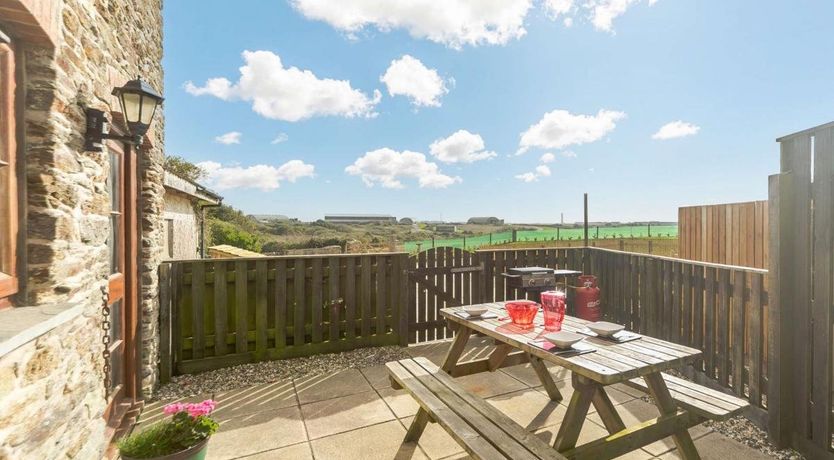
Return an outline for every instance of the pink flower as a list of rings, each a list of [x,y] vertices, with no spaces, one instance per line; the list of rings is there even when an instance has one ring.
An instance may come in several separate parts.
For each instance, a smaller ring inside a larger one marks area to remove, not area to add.
[[[180,412],[187,410],[187,405],[183,403],[173,403],[165,406],[162,412],[166,415],[173,415]]]
[[[216,402],[212,400],[205,400],[205,401],[188,405],[186,409],[191,417],[196,418],[200,416],[204,416],[210,414],[214,410],[216,406]]]

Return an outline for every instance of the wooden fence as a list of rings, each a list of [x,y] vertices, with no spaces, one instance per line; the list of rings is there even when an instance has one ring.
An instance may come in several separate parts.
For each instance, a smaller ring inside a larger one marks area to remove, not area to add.
[[[688,376],[708,385],[730,391],[750,401],[756,421],[762,426],[766,425],[768,345],[767,341],[768,297],[765,286],[767,270],[690,261],[656,256],[648,256],[610,250],[599,249],[588,252],[586,271],[597,275],[601,291],[602,304],[607,318],[632,330],[702,350],[703,358],[684,369]]]
[[[771,437],[779,444],[792,446],[809,458],[834,458],[832,446],[832,396],[833,350],[832,320],[834,314],[834,221],[834,122],[777,139],[781,148],[781,173],[770,177],[770,203],[773,225],[771,239],[771,284],[777,308],[772,309],[773,327],[771,385],[769,395]]]
[[[754,201],[750,202],[684,207],[679,208],[678,228],[679,258],[721,264],[759,268],[768,268],[768,247],[769,229],[767,201]]]
[[[403,317],[401,297],[403,266],[409,257],[404,253],[384,254],[280,257],[249,259],[212,259],[166,262],[160,268],[161,330],[161,375],[163,382],[175,373],[190,373],[253,361],[294,357],[347,350],[359,347],[401,343],[397,318]]]
[[[362,255],[307,256],[167,262],[161,268],[162,338],[162,377],[266,359],[295,357],[376,345],[418,343],[452,337],[438,310],[464,304],[510,300],[526,296],[507,286],[503,273],[512,267],[531,266],[578,269],[598,276],[602,292],[602,305],[607,317],[637,331],[704,350],[703,359],[683,371],[702,382],[730,391],[749,400],[756,408],[757,419],[762,425],[768,404],[768,295],[765,288],[766,270],[721,265],[595,248],[504,249],[469,252],[454,248],[436,248],[410,256],[405,253]],[[569,290],[569,308],[573,305]]]

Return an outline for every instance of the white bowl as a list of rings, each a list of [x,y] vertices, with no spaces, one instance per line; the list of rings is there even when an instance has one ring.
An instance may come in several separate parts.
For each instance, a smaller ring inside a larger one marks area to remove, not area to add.
[[[480,316],[487,312],[488,308],[484,307],[476,306],[466,306],[464,307],[463,307],[465,312],[470,316],[477,317],[475,316]]]
[[[544,338],[558,348],[569,348],[574,344],[584,339],[584,335],[579,334],[567,331],[560,331],[558,332],[550,333],[545,335]]]
[[[592,331],[598,335],[603,337],[607,337],[611,336],[624,329],[623,325],[602,321],[597,322],[588,324],[587,327]]]

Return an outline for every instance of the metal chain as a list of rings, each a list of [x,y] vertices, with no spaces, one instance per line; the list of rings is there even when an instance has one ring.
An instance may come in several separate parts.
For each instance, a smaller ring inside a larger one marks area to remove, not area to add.
[[[102,331],[102,337],[101,341],[104,346],[102,353],[104,378],[105,399],[109,399],[111,388],[111,375],[110,344],[111,340],[110,331],[111,324],[110,319],[109,295],[107,285],[101,287],[103,301],[102,312],[102,321],[101,325]]]

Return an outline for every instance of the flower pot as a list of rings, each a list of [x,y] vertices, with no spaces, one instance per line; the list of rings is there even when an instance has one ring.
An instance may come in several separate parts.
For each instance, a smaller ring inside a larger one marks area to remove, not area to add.
[[[150,459],[140,459],[124,456],[120,457],[124,460],[204,460],[207,452],[208,444],[210,437],[185,450],[164,456],[160,457],[154,457]]]

